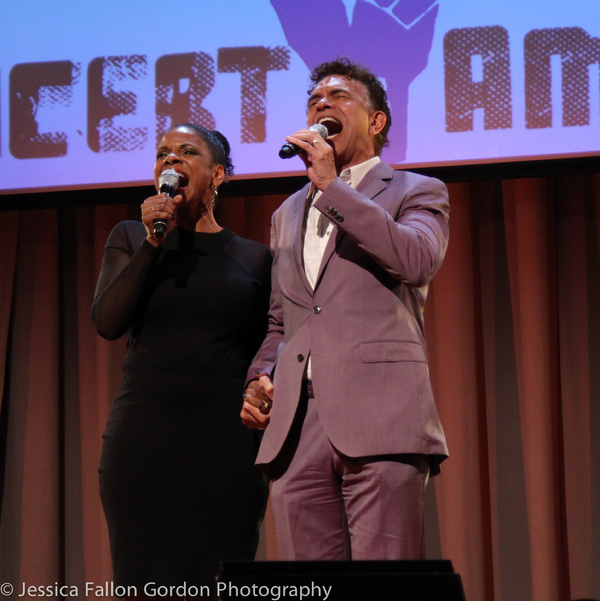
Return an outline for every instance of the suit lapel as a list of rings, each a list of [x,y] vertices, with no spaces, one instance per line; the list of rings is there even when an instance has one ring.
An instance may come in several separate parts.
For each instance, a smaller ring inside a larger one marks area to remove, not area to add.
[[[305,214],[307,206],[307,195],[310,189],[310,182],[296,194],[297,196],[294,200],[294,205],[292,209],[295,221],[294,226],[294,233],[293,252],[297,270],[304,286],[311,296],[313,295],[313,290],[307,278],[305,269],[303,263],[303,250],[305,227]]]
[[[334,224],[333,229],[326,246],[321,262],[315,286],[315,290],[317,288],[321,280],[322,275],[335,250],[338,246],[345,235],[345,232],[341,230]]]
[[[385,163],[379,162],[365,175],[356,190],[371,199],[375,198],[380,192],[386,189],[393,177],[394,169]]]
[[[393,177],[394,169],[385,163],[379,162],[363,177],[356,190],[371,199],[378,195],[382,191],[386,189]],[[316,282],[315,289],[317,288],[321,280],[323,273],[335,251],[338,247],[345,235],[344,231],[340,229],[334,224],[333,230],[324,252]]]

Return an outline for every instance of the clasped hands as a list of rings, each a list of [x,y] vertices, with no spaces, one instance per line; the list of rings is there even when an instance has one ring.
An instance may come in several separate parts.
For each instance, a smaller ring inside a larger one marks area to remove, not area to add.
[[[270,420],[270,414],[273,398],[273,385],[269,375],[263,373],[257,374],[257,379],[250,382],[243,396],[244,401],[241,413],[242,422],[249,428],[254,429],[265,429]]]

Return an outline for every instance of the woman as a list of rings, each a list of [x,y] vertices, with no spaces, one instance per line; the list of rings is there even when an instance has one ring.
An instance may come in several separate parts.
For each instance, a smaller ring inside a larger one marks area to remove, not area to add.
[[[270,283],[270,253],[263,245],[240,238],[217,224],[213,212],[218,187],[232,171],[228,143],[222,135],[189,123],[171,128],[160,142],[153,174],[157,188],[160,175],[167,169],[176,171],[180,179],[173,199],[161,192],[142,203],[142,222],[123,222],[113,230],[107,242],[93,306],[93,320],[100,335],[111,340],[128,333],[128,350],[124,365],[124,378],[105,429],[100,469],[100,492],[109,528],[115,586],[135,586],[140,595],[148,583],[165,586],[209,586],[212,593],[219,560],[254,558],[268,491],[266,482],[253,464],[259,440],[239,421],[240,399],[248,366],[265,333]],[[167,233],[159,240],[154,233],[154,220],[168,221]]]

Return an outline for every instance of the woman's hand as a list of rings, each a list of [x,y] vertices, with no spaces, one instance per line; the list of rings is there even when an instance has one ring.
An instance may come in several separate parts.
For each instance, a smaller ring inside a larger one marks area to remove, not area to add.
[[[177,207],[182,198],[182,195],[176,195],[172,200],[166,193],[160,193],[145,200],[141,207],[142,213],[142,221],[148,234],[147,239],[150,243],[157,247],[161,246],[170,232],[175,228],[175,223],[177,212]],[[167,224],[167,230],[164,236],[159,239],[154,234],[154,222],[157,220],[164,220]]]

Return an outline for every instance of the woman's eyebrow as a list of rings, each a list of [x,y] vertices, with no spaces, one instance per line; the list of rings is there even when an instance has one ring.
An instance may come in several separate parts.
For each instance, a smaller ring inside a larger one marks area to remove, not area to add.
[[[175,147],[178,149],[191,148],[196,148],[196,146],[192,143],[183,143]],[[158,148],[157,147],[157,151],[167,150],[170,148],[167,146],[162,146]]]

